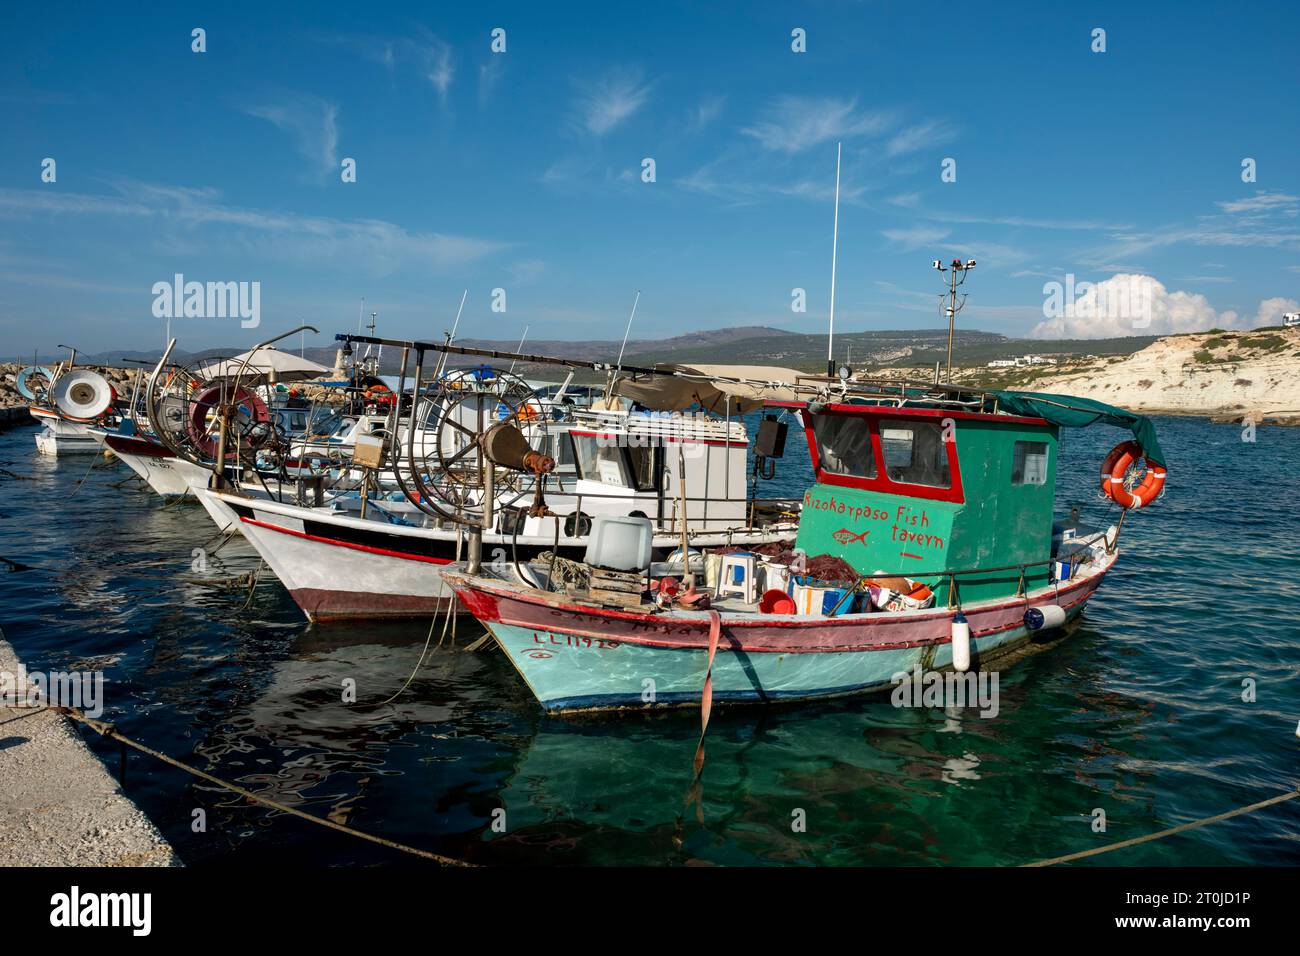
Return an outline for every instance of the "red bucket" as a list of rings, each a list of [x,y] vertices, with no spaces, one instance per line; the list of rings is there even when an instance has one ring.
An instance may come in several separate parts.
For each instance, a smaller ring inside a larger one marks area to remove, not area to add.
[[[783,591],[778,589],[769,589],[762,594],[759,601],[759,609],[762,614],[794,614],[796,607],[794,600]]]

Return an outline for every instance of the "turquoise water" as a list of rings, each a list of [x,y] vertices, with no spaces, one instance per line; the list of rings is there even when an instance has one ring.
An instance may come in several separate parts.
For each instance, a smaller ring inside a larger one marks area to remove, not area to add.
[[[1300,430],[1264,428],[1247,444],[1236,427],[1164,418],[1157,423],[1171,465],[1167,496],[1126,523],[1121,559],[1070,639],[1001,673],[999,716],[982,720],[975,711],[898,710],[880,698],[790,708],[719,710],[712,719],[700,802],[685,805],[699,720],[690,714],[573,720],[543,717],[512,669],[497,651],[439,650],[395,705],[366,709],[341,703],[342,681],[355,679],[359,701],[380,701],[400,687],[418,658],[427,624],[308,626],[268,571],[254,595],[212,585],[257,566],[242,540],[220,549],[204,575],[191,569],[191,550],[209,540],[214,527],[197,505],[169,506],[133,482],[121,465],[36,459],[30,428],[0,434],[0,468],[35,480],[0,476],[0,555],[32,569],[0,575],[0,626],[31,669],[105,668],[108,718],[125,733],[196,766],[290,804],[411,845],[483,863],[709,864],[1017,864],[1126,839],[1265,798],[1300,783],[1300,587],[1294,478],[1300,458]],[[250,805],[143,757],[131,756],[126,787],[191,865],[301,862],[326,865],[395,865],[411,859]],[[1294,802],[1097,859],[1116,866],[1300,863],[1300,807]],[[1098,463],[1121,434],[1096,428],[1067,434],[1061,458],[1060,510],[1080,502],[1086,518],[1115,520],[1094,492]],[[777,480],[787,493],[801,489],[806,469],[787,459]],[[456,638],[461,648],[483,632],[463,621]],[[207,833],[192,833],[193,810],[206,810]],[[1106,833],[1091,829],[1095,807],[1106,813]],[[115,771],[117,750],[91,741]],[[1256,682],[1257,701],[1240,699],[1247,678]],[[505,833],[491,828],[503,809]]]

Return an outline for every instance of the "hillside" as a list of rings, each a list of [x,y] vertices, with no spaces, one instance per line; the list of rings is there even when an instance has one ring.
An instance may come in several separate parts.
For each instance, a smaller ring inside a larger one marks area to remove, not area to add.
[[[1063,393],[1096,399],[1137,411],[1178,414],[1199,414],[1236,418],[1249,415],[1256,419],[1271,418],[1300,424],[1300,328],[1271,327],[1244,332],[1206,332],[1163,337],[1130,356],[1071,362],[1060,366],[1021,368],[998,374],[999,370],[969,369],[958,380],[984,385]]]
[[[809,371],[825,369],[827,339],[823,333],[798,333],[765,326],[740,326],[728,328],[696,331],[666,338],[628,340],[623,361],[630,364],[649,365],[661,362],[783,365]],[[835,361],[852,363],[855,368],[897,365],[924,367],[946,359],[947,328],[839,332],[835,339]],[[1092,355],[1127,355],[1152,343],[1153,336],[1103,340],[1025,340],[977,330],[958,329],[954,338],[955,356],[963,364],[976,364],[1028,354]],[[566,340],[530,338],[524,344],[523,352],[589,361],[612,362],[618,357],[619,339],[575,342]],[[121,350],[78,355],[78,364],[115,365],[157,361],[159,350]],[[333,367],[337,347],[330,334],[312,337],[303,355],[328,367]],[[173,358],[190,365],[216,357],[226,357],[240,352],[239,348],[214,348],[189,353],[178,347]],[[519,347],[519,339],[462,338],[457,345],[511,352]],[[396,372],[400,353],[390,348],[383,356],[383,372]],[[62,356],[43,356],[39,364],[53,366]],[[528,368],[527,374],[536,374],[538,369]]]

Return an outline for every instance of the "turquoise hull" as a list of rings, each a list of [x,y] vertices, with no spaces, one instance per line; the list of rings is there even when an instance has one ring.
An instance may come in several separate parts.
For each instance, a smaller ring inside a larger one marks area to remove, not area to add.
[[[664,648],[604,640],[506,624],[498,621],[485,624],[544,708],[553,711],[699,705],[707,667],[707,651],[694,648]],[[925,646],[864,651],[808,653],[755,653],[718,648],[713,670],[713,697],[716,702],[772,702],[832,697],[892,689],[895,675],[919,666],[925,670],[951,670],[951,646],[945,643]],[[1027,640],[1031,632],[1022,627],[971,640],[975,657],[1002,653]],[[1069,617],[1082,611],[1082,604]]]

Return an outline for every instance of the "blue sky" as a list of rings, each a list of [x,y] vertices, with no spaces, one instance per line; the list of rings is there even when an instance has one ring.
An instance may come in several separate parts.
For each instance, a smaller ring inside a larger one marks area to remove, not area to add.
[[[163,333],[150,288],[180,272],[189,280],[260,282],[261,328],[222,318],[176,319],[172,329],[186,348],[248,344],[305,320],[327,332],[354,327],[362,295],[386,335],[430,338],[448,327],[463,288],[470,289],[461,336],[618,339],[635,291],[641,289],[636,338],[752,323],[815,332],[827,324],[835,142],[844,141],[836,328],[846,331],[940,326],[932,259],[977,258],[961,325],[1015,335],[1044,334],[1044,283],[1138,275],[1159,283],[1154,331],[1272,321],[1300,295],[1300,143],[1295,76],[1300,14],[1295,5],[1001,3],[993,7],[899,3],[737,4],[726,10],[692,4],[317,4],[216,6],[26,5],[9,9],[0,51],[0,354],[157,346]],[[1072,320],[1057,329],[1089,337],[1115,331],[1114,323]],[[807,289],[807,312],[791,312],[792,288]],[[207,52],[191,52],[192,28],[206,29]],[[506,53],[491,53],[491,30],[506,30]],[[491,312],[491,289],[506,289],[506,312]],[[357,182],[341,182],[340,163],[356,159]],[[791,51],[793,28],[806,30],[807,53]],[[44,158],[56,159],[56,182],[40,181]],[[941,182],[941,163],[956,159],[956,182]],[[1241,181],[1245,157],[1255,159],[1257,182]],[[1095,27],[1106,29],[1106,52],[1092,52]],[[656,182],[641,181],[644,158],[654,158]]]

